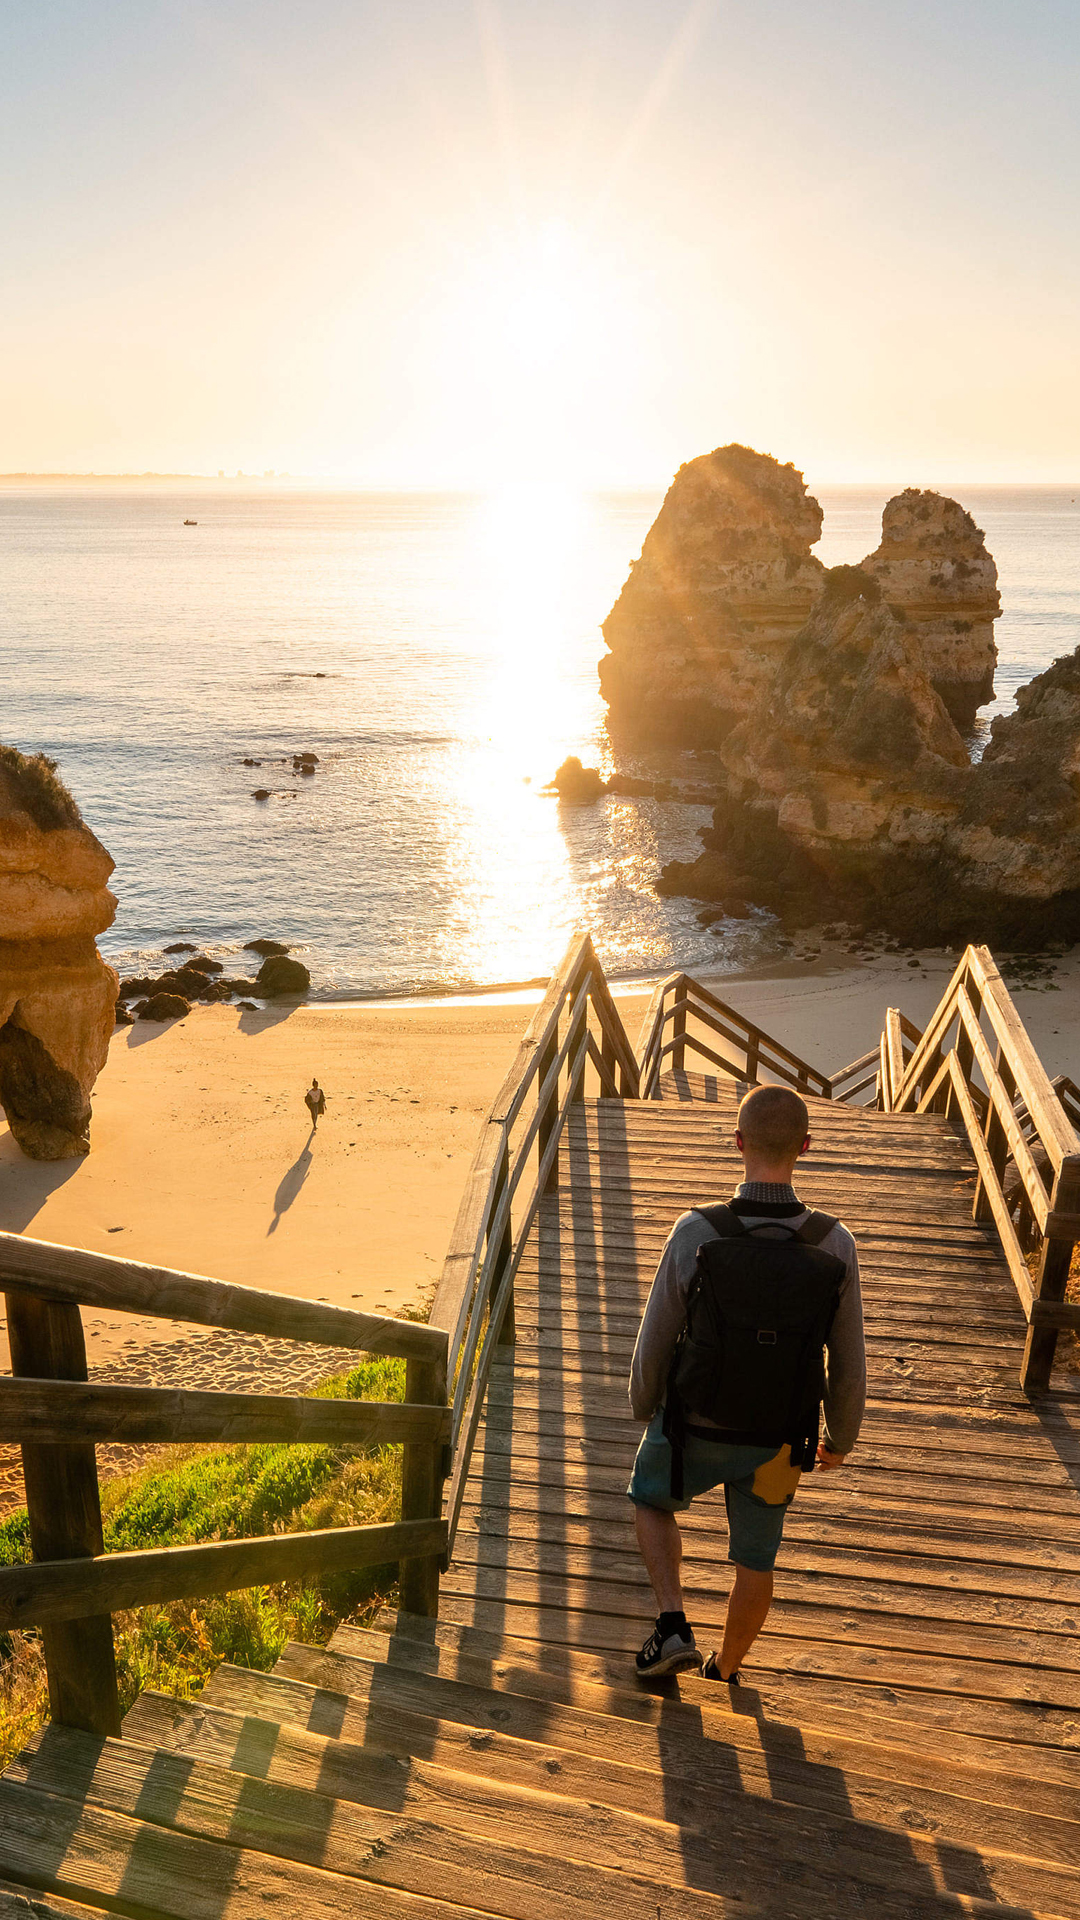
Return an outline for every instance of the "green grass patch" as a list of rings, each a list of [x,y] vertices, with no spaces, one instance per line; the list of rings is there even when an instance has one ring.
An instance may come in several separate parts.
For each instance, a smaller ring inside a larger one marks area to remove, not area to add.
[[[368,1451],[321,1446],[278,1444],[176,1448],[164,1466],[152,1465],[102,1487],[103,1528],[106,1551],[131,1550],[397,1520],[400,1513],[401,1448],[394,1445]],[[198,1692],[222,1660],[268,1671],[289,1639],[324,1642],[343,1618],[365,1618],[391,1599],[398,1572],[394,1566],[330,1575],[318,1581],[267,1586],[117,1614],[114,1628],[122,1712],[148,1687],[186,1698]],[[0,1637],[0,1766],[5,1765],[47,1717],[47,1688],[40,1639],[33,1631]],[[396,1401],[404,1396],[404,1362],[372,1357],[349,1372],[326,1379],[311,1391],[321,1396]],[[22,1509],[0,1523],[0,1566],[30,1559],[28,1518]]]

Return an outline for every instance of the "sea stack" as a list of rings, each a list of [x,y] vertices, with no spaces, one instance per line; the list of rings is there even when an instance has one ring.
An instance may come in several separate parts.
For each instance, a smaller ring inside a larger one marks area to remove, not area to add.
[[[715,747],[772,681],[781,658],[821,592],[826,569],[810,550],[821,534],[822,511],[795,467],[734,443],[690,461],[679,470],[602,632],[611,651],[601,662],[600,678],[613,729],[637,740],[697,747]]]
[[[794,466],[733,444],[695,459],[680,469],[603,630],[610,652],[600,663],[600,681],[613,731],[647,744],[714,747],[767,696],[796,637],[824,592],[828,570],[810,550],[821,534],[823,512]],[[1000,611],[996,567],[981,531],[960,503],[932,491],[908,489],[887,501],[879,547],[860,564],[899,623],[920,637],[925,671],[958,728],[970,729],[978,708],[992,698],[996,652],[993,623]]]
[[[115,863],[82,820],[77,806],[48,759],[0,745],[0,1102],[17,1145],[33,1159],[58,1160],[88,1153],[92,1087],[107,1056],[118,989],[117,976],[97,952],[96,936],[113,922],[117,901],[107,885]]]
[[[927,673],[959,728],[970,729],[979,707],[993,699],[996,652],[994,622],[1001,610],[996,567],[981,530],[960,503],[931,491],[910,488],[889,500],[883,512],[881,544],[861,564],[879,583],[884,600],[921,634]]]

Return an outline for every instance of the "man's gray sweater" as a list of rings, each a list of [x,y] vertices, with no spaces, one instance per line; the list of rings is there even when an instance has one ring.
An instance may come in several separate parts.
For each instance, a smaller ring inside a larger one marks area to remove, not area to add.
[[[644,1313],[634,1351],[629,1389],[633,1417],[647,1422],[662,1403],[676,1343],[685,1324],[687,1295],[696,1271],[697,1247],[719,1237],[698,1212],[687,1212],[678,1219],[668,1236]],[[866,1386],[865,1351],[858,1257],[853,1235],[839,1222],[820,1244],[823,1250],[844,1260],[846,1271],[826,1350],[825,1420],[824,1443],[830,1451],[846,1455],[854,1445],[863,1417]],[[749,1227],[778,1223],[775,1214],[754,1215],[749,1209],[754,1199],[761,1199],[761,1190],[751,1185],[738,1188],[736,1197],[746,1199],[746,1211],[740,1206],[740,1218]],[[791,1189],[769,1188],[769,1201],[796,1200]],[[810,1209],[783,1218],[785,1228],[798,1228],[808,1216]]]

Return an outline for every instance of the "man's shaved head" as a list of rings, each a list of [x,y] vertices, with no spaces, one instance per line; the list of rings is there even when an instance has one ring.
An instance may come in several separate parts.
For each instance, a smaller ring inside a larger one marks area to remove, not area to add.
[[[809,1112],[803,1099],[791,1089],[772,1085],[762,1085],[751,1090],[743,1099],[738,1110],[737,1125],[747,1149],[767,1159],[778,1161],[797,1156],[809,1132]]]

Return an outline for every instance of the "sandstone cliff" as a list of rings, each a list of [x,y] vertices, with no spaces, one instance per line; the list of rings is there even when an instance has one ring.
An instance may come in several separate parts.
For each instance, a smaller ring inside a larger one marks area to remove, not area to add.
[[[793,634],[801,627],[821,589],[825,569],[809,550],[821,533],[822,513],[793,466],[733,444],[691,461],[680,469],[603,630],[611,651],[600,664],[601,687],[615,728],[644,739],[694,746],[714,746],[770,682]]]
[[[974,767],[931,676],[922,628],[884,600],[875,576],[860,568],[835,568],[808,624],[792,644],[770,691],[722,745],[723,788],[698,861],[672,864],[661,877],[661,889],[716,901],[735,893],[772,908],[793,926],[840,914],[851,923],[884,927],[911,940],[987,938],[1025,946],[1049,937],[1080,937],[1080,648],[1019,691],[1017,712],[995,721],[984,759]]]
[[[112,923],[117,901],[106,885],[114,863],[85,824],[50,762],[0,746],[0,1102],[15,1140],[30,1157],[53,1160],[89,1152],[90,1093],[106,1058],[114,1021],[118,978],[97,953],[96,936]]]
[[[909,489],[888,501],[883,514],[881,544],[861,565],[878,580],[884,599],[921,632],[927,672],[959,727],[971,728],[978,708],[992,699],[997,653],[992,625],[1000,610],[996,566],[985,545],[984,535],[960,504],[935,492]]]
[[[600,681],[613,731],[650,743],[714,748],[768,691],[801,628],[824,590],[826,569],[810,550],[821,534],[822,508],[806,491],[801,472],[735,444],[693,460],[679,471],[603,630],[610,651],[600,663]],[[861,563],[900,622],[922,636],[925,671],[958,726],[970,729],[978,707],[992,698],[996,652],[992,625],[1000,610],[995,564],[975,523],[960,503],[933,492],[909,489],[886,503],[880,546]]]

